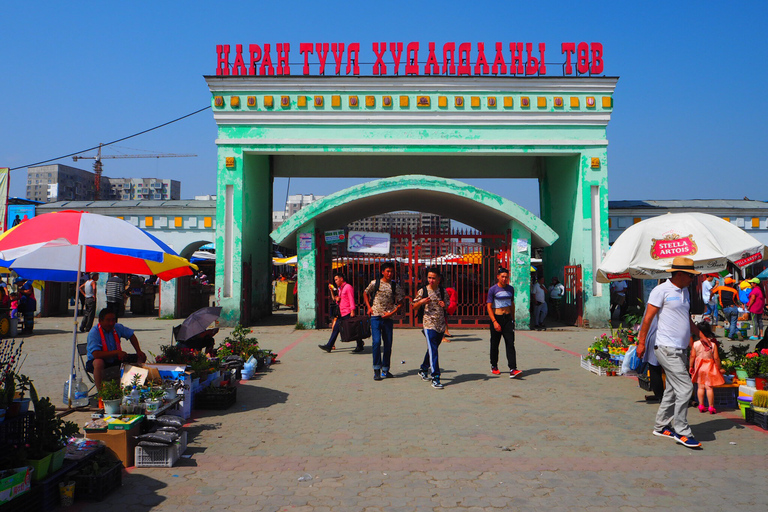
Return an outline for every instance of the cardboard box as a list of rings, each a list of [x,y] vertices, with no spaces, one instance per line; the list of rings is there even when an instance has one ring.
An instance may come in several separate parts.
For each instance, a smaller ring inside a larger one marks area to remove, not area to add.
[[[30,490],[32,477],[31,468],[26,466],[24,467],[14,468],[14,474],[0,480],[0,504],[3,504],[22,494]]]
[[[128,430],[107,430],[106,432],[88,433],[87,438],[101,441],[105,443],[107,451],[111,452],[117,458],[122,461],[125,467],[134,466],[134,454],[137,443],[135,436],[140,435],[140,423],[136,423]]]

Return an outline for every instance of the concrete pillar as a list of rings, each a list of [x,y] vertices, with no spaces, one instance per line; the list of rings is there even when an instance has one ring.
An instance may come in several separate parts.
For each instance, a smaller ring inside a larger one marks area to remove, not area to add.
[[[243,252],[243,213],[244,179],[242,151],[240,148],[220,146],[218,152],[217,197],[217,217],[215,241],[216,250],[216,286],[215,295],[216,303],[222,307],[220,322],[223,326],[233,326],[241,322],[241,308],[242,292],[241,287]],[[233,158],[231,167],[226,166],[227,158]]]
[[[509,224],[508,228],[511,232],[510,261],[510,284],[515,288],[515,310],[516,328],[521,329],[530,329],[531,277],[530,269],[531,263],[531,232],[518,222],[513,220]]]
[[[314,329],[316,325],[317,313],[317,292],[316,288],[317,264],[317,250],[315,222],[312,220],[301,227],[297,232],[297,264],[298,278],[297,287],[298,309],[297,322],[308,329]]]
[[[559,235],[559,239],[550,247],[544,249],[544,276],[547,281],[554,275],[562,281],[565,265],[581,265],[584,296],[584,318],[591,327],[606,327],[609,321],[609,292],[594,280],[595,270],[608,246],[608,217],[607,176],[605,147],[586,150],[579,155],[551,157],[544,158],[540,178],[540,198],[541,218]],[[592,157],[599,159],[600,167],[592,168]]]

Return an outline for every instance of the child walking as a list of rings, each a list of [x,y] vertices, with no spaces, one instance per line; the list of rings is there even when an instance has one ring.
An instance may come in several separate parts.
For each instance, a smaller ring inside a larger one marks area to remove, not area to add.
[[[724,384],[724,380],[721,374],[720,358],[718,352],[718,343],[712,331],[709,323],[703,322],[696,325],[706,337],[708,341],[696,340],[693,345],[690,356],[690,370],[692,377],[692,382],[698,385],[697,395],[699,412],[703,413],[708,410],[709,414],[715,414],[713,387]],[[708,409],[703,406],[705,393],[709,405]]]

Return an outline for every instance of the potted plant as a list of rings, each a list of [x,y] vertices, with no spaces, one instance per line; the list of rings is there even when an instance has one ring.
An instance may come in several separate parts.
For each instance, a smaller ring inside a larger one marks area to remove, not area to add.
[[[0,409],[4,412],[2,413],[3,419],[7,414],[10,418],[12,414],[10,411],[16,391],[15,388],[15,377],[14,373],[9,371],[5,375],[2,382],[2,388],[0,391]]]
[[[98,394],[104,404],[104,408],[105,414],[113,415],[120,414],[120,410],[123,394],[122,386],[118,380],[102,381],[102,387]]]
[[[743,366],[747,374],[746,383],[747,381],[747,386],[756,387],[756,383],[755,379],[759,374],[761,363],[761,359],[759,354],[755,352],[746,354],[745,359]]]
[[[743,366],[746,360],[746,356],[750,348],[748,344],[734,344],[728,352],[729,359],[733,360],[735,364],[735,369],[737,376],[740,380],[745,380],[747,377],[747,373]]]
[[[18,403],[18,414],[24,414],[29,410],[29,406],[31,399],[25,397],[26,391],[30,390],[33,381],[27,376],[23,374],[15,374],[16,386],[16,394],[14,400],[13,399],[14,405]]]
[[[146,405],[146,410],[147,414],[156,412],[160,407],[162,403],[162,399],[165,394],[165,390],[161,387],[150,387],[147,391],[147,398],[145,403]]]
[[[163,381],[163,388],[165,393],[163,398],[168,401],[173,400],[177,398],[177,392],[180,386],[179,380],[167,379]]]

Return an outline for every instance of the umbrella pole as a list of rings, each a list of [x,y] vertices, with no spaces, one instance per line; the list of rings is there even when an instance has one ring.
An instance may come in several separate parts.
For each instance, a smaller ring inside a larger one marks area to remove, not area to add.
[[[77,330],[78,306],[79,284],[81,275],[81,271],[83,264],[82,260],[83,256],[83,246],[80,244],[79,251],[79,256],[77,274],[77,278],[75,284],[74,311],[73,330],[72,356],[69,379],[68,382],[68,407],[72,408],[72,401],[75,372],[75,362],[77,343]]]

